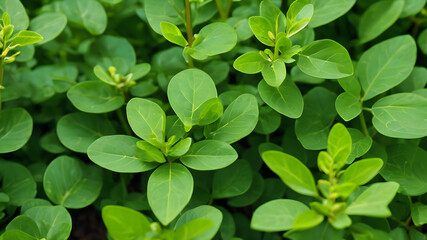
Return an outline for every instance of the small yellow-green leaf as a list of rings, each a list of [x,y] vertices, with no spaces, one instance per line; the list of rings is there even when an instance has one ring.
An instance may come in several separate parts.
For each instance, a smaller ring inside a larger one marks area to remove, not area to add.
[[[183,47],[187,46],[188,42],[187,41],[180,30],[175,24],[167,22],[161,22],[160,25],[161,31],[163,36],[169,41],[173,43]]]

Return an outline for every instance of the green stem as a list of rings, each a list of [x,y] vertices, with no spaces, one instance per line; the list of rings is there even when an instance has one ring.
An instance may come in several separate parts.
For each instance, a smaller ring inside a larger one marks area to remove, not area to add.
[[[4,71],[4,57],[1,57],[0,60],[0,110],[1,112],[2,106],[1,96],[2,86]]]
[[[185,10],[186,24],[186,28],[188,45],[191,47],[194,40],[192,28],[191,15],[190,3],[189,0],[185,0]],[[194,67],[193,62],[193,58],[192,60],[191,56],[188,56],[188,64],[189,68],[193,68]]]
[[[122,126],[127,135],[132,136],[132,131],[129,126],[124,116],[124,114],[122,110],[122,108],[120,108],[116,110],[117,115]]]
[[[362,111],[359,116],[361,124],[363,131],[363,133],[367,136],[369,136],[369,134],[368,130],[364,116],[363,111]]]
[[[228,20],[227,19],[231,10],[232,0],[227,0],[227,4],[225,10],[222,7],[222,1],[220,0],[216,0],[216,4],[222,21]]]

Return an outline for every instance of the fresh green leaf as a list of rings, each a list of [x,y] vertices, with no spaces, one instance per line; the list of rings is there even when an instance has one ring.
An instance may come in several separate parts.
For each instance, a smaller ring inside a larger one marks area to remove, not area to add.
[[[251,222],[251,228],[260,231],[271,232],[284,231],[292,229],[292,224],[295,218],[300,214],[309,210],[309,208],[301,202],[289,199],[277,199],[265,203],[257,208],[253,214]]]
[[[189,151],[190,147],[192,144],[192,140],[190,137],[186,137],[188,138],[183,139],[177,143],[172,147],[170,149],[168,152],[168,156],[177,157],[179,157],[185,154]],[[182,161],[182,158],[181,159]]]
[[[328,143],[327,150],[330,155],[334,161],[334,169],[341,169],[345,164],[350,154],[352,147],[352,140],[350,135],[345,126],[340,123],[336,123],[332,128],[329,134],[328,139]]]
[[[67,24],[67,17],[63,14],[59,12],[51,13],[44,13],[31,20],[30,25],[30,29],[35,32],[39,34],[43,37],[43,41],[42,41],[37,44],[43,44],[54,39],[59,36],[66,26]]]
[[[249,164],[246,160],[240,159],[229,166],[220,170],[215,171],[212,184],[212,197],[217,199],[224,198],[228,198],[238,196],[248,191],[252,182],[252,170]]]
[[[188,152],[180,159],[183,164],[190,168],[197,170],[214,170],[224,168],[231,164],[236,160],[238,156],[236,151],[228,144],[224,142],[215,140],[205,140],[194,143],[191,147]]]
[[[8,204],[15,206],[21,206],[26,200],[34,198],[36,195],[36,183],[32,175],[28,169],[22,165],[18,163],[0,160],[0,176],[2,176],[2,183],[0,191],[8,195],[9,199]]]
[[[295,191],[301,194],[309,196],[317,196],[318,194],[314,180],[313,176],[308,168],[296,158],[288,154],[276,151],[266,151],[261,155],[264,161],[270,169],[280,177],[285,184]]]
[[[31,116],[25,109],[19,108],[11,108],[0,111],[0,153],[6,153],[15,151],[19,149],[24,146],[29,139],[31,135],[33,127],[33,121]]]
[[[324,222],[313,228],[301,231],[289,231],[284,234],[285,237],[290,239],[293,240],[305,240],[309,239],[324,240],[342,240],[345,233],[345,231],[336,229],[333,227],[328,223],[324,221]]]
[[[286,75],[286,68],[285,64],[282,59],[277,59],[270,63],[264,65],[264,67],[261,73],[266,83],[272,87],[278,87],[282,84],[285,79]]]
[[[101,66],[97,65],[96,65],[93,70],[94,74],[102,81],[110,85],[114,86],[118,85],[117,84],[111,76],[110,74],[105,71],[104,70]]]
[[[414,204],[413,204],[411,208],[411,213],[412,219],[416,227],[417,226],[421,226],[427,223],[427,205],[418,202]]]
[[[107,26],[107,15],[104,8],[98,1],[94,0],[64,0],[61,10],[65,13],[69,21],[82,24],[89,33],[93,35],[98,35],[102,34],[105,30]]]
[[[10,24],[14,25],[15,31],[19,31],[27,29],[29,24],[29,18],[26,12],[26,10],[20,0],[5,0],[0,2],[0,14],[3,15],[4,13],[8,13],[10,21]]]
[[[200,39],[196,42],[196,40],[191,47],[196,51],[200,52],[208,56],[212,56],[227,52],[234,48],[237,42],[237,36],[236,32],[233,27],[225,23],[217,22],[216,23],[212,23],[203,27],[198,34]]]
[[[44,238],[48,239],[67,240],[71,232],[72,222],[71,216],[65,208],[61,206],[43,206],[41,207],[34,207],[26,211],[24,215],[29,217],[36,222],[40,231],[40,235]]]
[[[318,211],[313,210],[310,210],[303,212],[296,216],[292,224],[292,229],[295,230],[303,230],[313,228],[323,222],[324,218],[325,217],[317,212]]]
[[[241,72],[248,74],[255,74],[261,72],[267,63],[267,59],[266,61],[258,52],[249,52],[240,56],[234,61],[233,66],[235,69]]]
[[[210,124],[216,121],[223,113],[223,105],[220,99],[218,98],[211,98],[203,103],[194,113],[196,117],[197,120],[198,118],[197,125],[198,125],[202,126]]]
[[[378,174],[383,165],[383,161],[379,158],[371,158],[367,159],[360,160],[351,164],[344,172],[340,178],[339,183],[354,183],[358,185],[363,185],[367,183]]]
[[[352,128],[348,128],[348,130],[351,136],[352,142],[352,149],[350,155],[347,160],[348,164],[352,163],[355,159],[364,155],[368,152],[372,145],[373,141],[371,137],[369,136],[364,135],[360,130]]]
[[[286,29],[287,37],[289,37],[295,34],[307,26],[311,19],[313,15],[314,11],[313,4],[309,3],[312,1],[306,0],[295,0],[291,5],[288,10],[286,15],[287,19],[287,24]]]
[[[314,8],[314,12],[309,24],[309,27],[314,28],[324,25],[335,20],[343,15],[347,12],[352,8],[356,1],[357,0],[317,0],[313,2]]]
[[[177,217],[177,216],[188,203],[192,195],[194,182],[191,173],[183,165],[176,163],[169,163],[161,166],[152,173],[148,181],[148,187],[147,191],[148,197],[148,201],[152,210],[155,215],[163,225],[168,225],[171,221]]]
[[[298,53],[298,57],[297,64],[301,71],[311,76],[321,78],[325,78],[336,79],[345,77],[349,76],[353,74],[353,65],[350,58],[349,54],[345,48],[337,42],[327,39],[322,40],[318,40],[311,43],[304,47],[302,51]]]
[[[257,39],[262,43],[268,46],[272,46],[273,47],[275,46],[274,39],[271,39],[270,35],[271,36],[275,37],[274,36],[275,31],[272,24],[266,17],[260,16],[253,16],[249,18],[249,24],[252,31]]]
[[[364,93],[363,100],[368,100],[388,90],[402,82],[402,81],[408,77],[414,67],[416,59],[416,44],[413,38],[408,35],[402,35],[384,41],[375,45],[362,54],[358,66],[358,74]],[[387,5],[392,5],[386,1],[381,1],[380,3],[386,2]]]
[[[33,219],[29,217],[24,215],[22,215],[15,217],[6,227],[6,231],[17,230],[19,230],[31,236],[36,238],[36,239],[41,237],[39,229],[36,223]],[[4,238],[8,240],[8,237]]]
[[[20,47],[37,43],[43,40],[43,37],[39,34],[33,31],[23,30],[25,31],[21,31],[14,35],[13,36],[9,41],[12,46],[16,45],[19,47]]]
[[[149,143],[143,140],[136,142],[137,147],[141,150],[138,154],[138,156],[141,160],[142,159],[147,162],[155,162],[162,163],[166,162],[165,158],[162,152],[158,149]]]
[[[230,198],[227,203],[229,206],[236,207],[243,207],[248,206],[253,204],[262,196],[265,186],[265,182],[262,176],[258,173],[254,172],[253,175],[252,182],[250,188],[244,194],[234,197]]]
[[[141,213],[129,208],[121,206],[107,205],[102,210],[102,218],[107,229],[109,234],[115,239],[132,239],[139,238],[143,239],[150,230],[151,232],[150,223],[146,217]]]
[[[200,218],[202,219],[195,219],[189,222],[188,222],[177,229],[176,230],[174,237],[174,239],[184,240],[187,239],[194,239],[198,238],[203,234],[208,231],[213,227],[214,227],[214,223],[209,219],[204,219]]]
[[[98,168],[94,168],[86,165],[75,159],[67,156],[60,156],[52,161],[47,168],[44,175],[43,182],[44,189],[49,199],[56,204],[58,204],[68,208],[83,208],[94,202],[98,197],[101,191],[102,185],[102,180],[101,173]]]
[[[335,107],[337,112],[340,116],[340,117],[346,121],[349,121],[353,119],[359,115],[362,111],[362,104],[359,100],[359,97],[353,95],[347,92],[345,92],[340,94],[337,98],[335,102]]]
[[[187,41],[182,34],[182,33],[176,25],[172,23],[166,22],[161,22],[160,25],[161,31],[163,36],[169,41],[180,46],[185,47],[186,47],[188,43]]]

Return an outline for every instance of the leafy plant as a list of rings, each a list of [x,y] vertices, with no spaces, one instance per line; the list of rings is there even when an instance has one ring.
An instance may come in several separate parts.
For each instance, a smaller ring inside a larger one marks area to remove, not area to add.
[[[273,0],[48,0],[40,1],[2,0],[0,4],[0,160],[0,240],[63,240],[94,236],[98,239],[215,240],[274,240],[279,239],[312,240],[418,240],[425,239],[427,178],[426,153],[427,122],[426,61],[427,17],[426,0],[289,0],[285,1]]]

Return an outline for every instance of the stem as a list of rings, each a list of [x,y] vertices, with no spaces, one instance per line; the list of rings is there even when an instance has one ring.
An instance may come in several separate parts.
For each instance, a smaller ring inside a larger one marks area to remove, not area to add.
[[[216,4],[218,9],[218,11],[222,20],[224,20],[225,16],[225,13],[222,7],[222,1],[220,0],[216,0]]]
[[[190,3],[189,0],[185,0],[185,10],[186,24],[186,28],[188,45],[191,47],[194,40],[192,28],[191,15]],[[193,68],[194,67],[192,58],[190,57],[192,56],[188,56],[188,64],[189,68]]]
[[[359,116],[361,124],[363,131],[363,133],[367,136],[369,136],[369,134],[368,130],[364,116],[363,111],[362,111]]]
[[[232,1],[233,0],[227,0],[227,3],[225,11],[222,7],[222,0],[216,0],[216,4],[222,21],[228,20],[227,19],[231,9]]]
[[[122,108],[120,108],[116,110],[117,115],[122,126],[127,135],[131,136],[133,135],[131,130],[126,120],[122,111]]]

